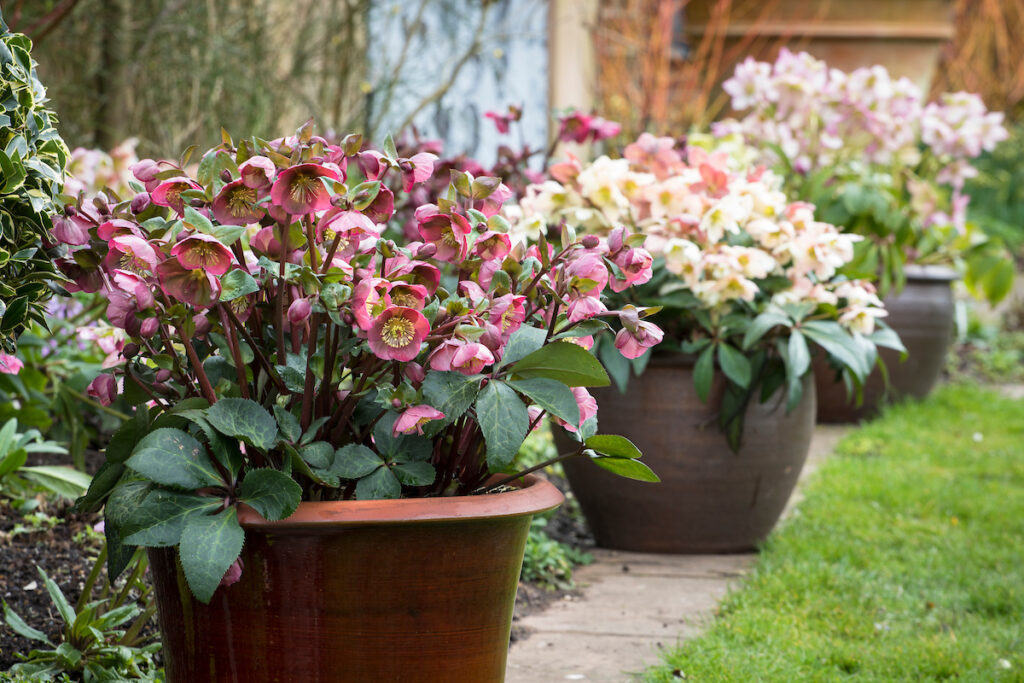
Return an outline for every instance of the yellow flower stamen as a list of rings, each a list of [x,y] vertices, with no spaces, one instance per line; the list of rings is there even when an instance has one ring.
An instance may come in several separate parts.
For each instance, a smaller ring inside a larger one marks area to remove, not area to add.
[[[256,200],[256,193],[254,189],[242,186],[234,189],[230,194],[227,199],[228,208],[231,215],[237,218],[251,213],[253,204]]]
[[[387,345],[393,348],[402,348],[408,345],[413,339],[415,335],[415,331],[413,322],[401,316],[396,316],[385,322],[381,330],[381,338]]]
[[[309,203],[314,199],[318,192],[318,187],[323,187],[318,176],[299,174],[292,180],[290,191],[290,198],[294,201],[302,203]]]

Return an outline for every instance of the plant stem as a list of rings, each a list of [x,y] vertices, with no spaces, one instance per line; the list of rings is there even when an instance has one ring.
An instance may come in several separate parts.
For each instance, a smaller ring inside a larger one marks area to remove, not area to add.
[[[252,349],[255,356],[266,372],[281,394],[287,394],[288,390],[283,381],[278,375],[275,370],[245,326],[228,306],[221,304],[220,305],[227,315],[235,329],[240,332]]]
[[[217,400],[216,394],[192,344],[190,340],[183,334],[182,341],[185,348],[188,359],[194,370],[204,396],[212,406]]]
[[[562,454],[533,466],[522,471],[506,477],[486,487],[478,488],[472,494],[485,493],[508,484],[529,474],[572,457],[578,456],[582,455],[584,448],[582,443],[579,449],[573,452]]]
[[[131,417],[115,409],[105,406],[91,398],[73,389],[66,384],[62,384],[61,389],[66,391],[77,399],[97,409],[121,420],[126,421],[131,419]]]
[[[244,364],[236,331],[232,329],[226,314],[224,305],[220,305],[221,322],[225,332],[236,371],[236,377],[239,385],[242,399],[250,399],[250,393],[245,364]]]

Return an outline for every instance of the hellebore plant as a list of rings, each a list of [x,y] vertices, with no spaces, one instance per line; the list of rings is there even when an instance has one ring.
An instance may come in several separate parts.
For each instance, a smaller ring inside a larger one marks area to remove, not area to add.
[[[962,92],[942,95],[938,101],[927,103],[920,89],[906,78],[893,79],[884,67],[876,66],[844,73],[805,53],[794,54],[783,49],[773,65],[747,58],[723,86],[732,99],[732,109],[745,114],[742,119],[719,122],[712,128],[717,136],[737,136],[753,147],[758,161],[774,166],[783,175],[788,193],[817,205],[822,218],[866,239],[857,245],[856,257],[842,269],[847,275],[878,280],[882,294],[903,287],[905,263],[954,265],[961,271],[972,294],[996,302],[1009,293],[1014,265],[1002,245],[966,220],[969,197],[964,191],[965,180],[978,174],[971,161],[1007,138],[1002,112],[988,112],[979,96]]]
[[[519,205],[506,208],[515,241],[540,241],[553,226],[569,227],[599,238],[603,254],[593,263],[578,262],[569,267],[598,286],[605,266],[613,296],[579,301],[567,311],[569,320],[585,321],[603,313],[606,304],[620,309],[622,328],[612,341],[602,338],[597,354],[623,391],[631,371],[643,372],[650,348],[695,354],[694,381],[700,399],[709,399],[716,365],[727,379],[719,420],[733,449],[739,448],[745,409],[755,395],[765,402],[784,385],[788,410],[800,401],[804,377],[810,370],[812,343],[824,348],[858,388],[876,363],[876,344],[903,349],[896,335],[876,321],[887,315],[871,284],[836,276],[837,270],[852,259],[859,236],[840,233],[835,226],[816,220],[814,205],[789,201],[780,188],[782,179],[765,169],[744,164],[745,149],[705,149],[694,145],[680,152],[672,139],[644,134],[618,160],[603,156],[584,166],[574,159],[550,167],[551,180],[529,187]],[[648,322],[630,313],[635,309],[663,309]]]
[[[610,382],[599,362],[579,344],[610,325],[567,313],[582,294],[597,300],[610,274],[597,272],[606,250],[597,238],[565,239],[562,244],[513,248],[497,205],[469,208],[501,191],[498,179],[458,175],[445,198],[415,210],[419,239],[401,247],[381,236],[396,200],[384,180],[396,175],[407,190],[430,177],[434,156],[428,152],[401,159],[389,139],[381,152],[363,150],[356,135],[335,146],[312,134],[310,124],[288,139],[225,141],[202,156],[195,179],[185,174],[185,163],[141,161],[135,168],[140,199],[108,206],[61,264],[83,289],[99,288],[109,300],[107,319],[125,333],[121,364],[96,379],[88,393],[104,404],[120,393],[139,407],[107,446],[107,461],[79,506],[92,509],[105,502],[106,528],[112,546],[178,546],[184,573],[196,598],[208,602],[219,584],[237,580],[243,535],[235,510],[243,502],[271,521],[288,517],[300,502],[481,494],[519,478],[513,462],[527,433],[548,413],[581,432],[580,454],[621,475],[656,481],[633,445],[621,437],[597,434],[588,387]],[[619,312],[603,313],[613,323]]]

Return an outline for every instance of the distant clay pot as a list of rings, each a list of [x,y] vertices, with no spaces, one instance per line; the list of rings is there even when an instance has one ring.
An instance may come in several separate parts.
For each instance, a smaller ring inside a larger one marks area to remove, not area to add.
[[[818,421],[824,423],[853,423],[876,415],[886,400],[908,397],[921,399],[928,395],[940,379],[954,332],[954,302],[951,284],[959,277],[952,269],[940,266],[911,266],[906,267],[907,282],[902,292],[885,297],[884,302],[889,314],[884,320],[900,337],[908,352],[907,358],[901,361],[899,352],[888,349],[879,349],[888,372],[891,385],[887,388],[880,372],[876,368],[865,383],[862,404],[857,406],[847,394],[845,384],[823,355],[816,356],[813,366],[818,399]]]
[[[597,401],[600,433],[625,435],[643,451],[643,460],[661,479],[661,483],[644,483],[620,478],[588,462],[572,459],[563,462],[565,473],[600,547],[653,553],[726,553],[752,550],[765,539],[778,520],[794,488],[810,447],[815,415],[814,383],[807,376],[803,400],[787,415],[781,391],[763,404],[755,401],[748,407],[742,448],[733,454],[717,424],[718,407],[725,379],[716,377],[708,404],[701,402],[694,389],[692,365],[681,356],[655,357],[640,377],[632,377],[625,396],[614,387],[591,390]],[[573,443],[562,429],[555,427],[555,437],[563,453]]]
[[[519,490],[489,495],[438,498],[302,503],[292,518],[270,523],[244,506],[238,515],[246,534],[241,581],[218,589],[208,606],[196,601],[189,592],[173,548],[149,549],[163,637],[163,654],[169,683],[301,681],[305,683],[347,681],[448,683],[454,681],[503,682],[514,600],[531,516],[559,505],[563,495],[547,481],[530,476]]]

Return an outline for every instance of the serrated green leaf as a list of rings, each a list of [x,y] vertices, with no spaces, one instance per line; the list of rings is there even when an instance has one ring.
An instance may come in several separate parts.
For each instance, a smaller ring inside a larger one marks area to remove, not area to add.
[[[244,270],[236,268],[225,273],[220,279],[221,289],[220,301],[227,302],[259,291],[259,287],[254,278]]]
[[[368,447],[358,444],[349,444],[335,451],[334,459],[330,467],[330,473],[344,479],[359,479],[370,474],[384,464],[380,456]]]
[[[514,363],[543,347],[547,331],[527,325],[521,325],[510,337],[506,345],[501,359],[498,365],[498,369]]]
[[[432,436],[440,432],[443,427],[461,417],[472,404],[479,392],[479,379],[468,377],[459,372],[449,371],[429,371],[424,379],[421,389],[426,402],[444,414],[445,418],[428,423],[423,430],[426,435]]]
[[[334,457],[335,449],[328,442],[322,441],[318,441],[306,445],[299,448],[298,451],[302,459],[312,467],[322,469],[329,468]]]
[[[219,474],[200,443],[192,436],[180,430],[166,428],[155,430],[142,439],[137,445],[126,465],[143,476],[161,485],[195,490],[207,486],[214,486],[222,484]]]
[[[521,359],[509,368],[510,374],[521,379],[541,377],[557,380],[568,386],[597,387],[610,385],[610,379],[598,360],[582,347],[570,342],[558,341],[546,345]]]
[[[491,381],[480,393],[475,403],[477,419],[485,439],[487,464],[491,471],[499,471],[505,468],[514,458],[526,437],[529,426],[529,416],[526,408],[513,389],[501,382]]]
[[[187,581],[195,597],[205,604],[209,602],[227,570],[240,554],[244,539],[244,533],[238,522],[236,508],[230,507],[215,515],[197,515],[189,518],[182,532],[179,550],[181,564]]]
[[[436,476],[435,468],[429,462],[421,461],[414,462],[397,463],[392,467],[392,471],[400,483],[407,486],[426,486],[434,483]]]
[[[633,459],[637,459],[642,457],[641,451],[628,439],[622,436],[616,435],[595,435],[586,439],[584,443],[586,447],[604,456]]]
[[[266,468],[247,471],[240,487],[239,499],[250,506],[267,520],[274,521],[286,518],[292,514],[300,503],[302,495],[302,487],[295,481],[278,470]]]
[[[153,547],[175,546],[180,540],[182,531],[188,519],[193,515],[209,513],[220,507],[220,499],[199,496],[161,489],[154,489],[145,496],[139,505],[127,513],[128,517],[120,526],[123,543],[134,546]]]
[[[401,494],[401,485],[389,467],[381,467],[369,475],[359,479],[356,485],[356,496],[358,500],[391,499],[399,498]]]
[[[699,355],[694,367],[694,386],[699,399],[706,403],[709,399],[711,387],[714,375],[714,355],[715,345],[709,345]]]
[[[223,434],[240,439],[248,444],[265,451],[270,449],[275,445],[278,431],[276,421],[264,407],[252,400],[240,398],[226,398],[218,401],[207,409],[206,416],[212,426]]]
[[[274,414],[281,432],[285,439],[293,444],[297,443],[301,436],[302,432],[299,420],[293,414],[283,407],[274,405]]]
[[[578,428],[580,415],[579,408],[572,390],[564,384],[555,380],[540,377],[531,379],[509,380],[507,384],[528,397],[536,404],[551,414]]]

